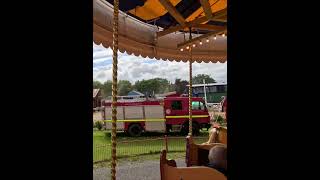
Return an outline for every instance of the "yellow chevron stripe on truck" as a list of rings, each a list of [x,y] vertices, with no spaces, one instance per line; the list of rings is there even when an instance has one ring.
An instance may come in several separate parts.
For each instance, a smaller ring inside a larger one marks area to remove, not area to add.
[[[132,119],[128,120],[117,120],[117,122],[163,122],[166,120],[164,119]],[[183,116],[167,116],[165,117],[169,119],[180,118],[189,118],[189,116],[187,115]],[[209,115],[196,115],[192,116],[192,118],[196,118],[209,117]],[[104,120],[104,122],[112,122],[112,120]]]

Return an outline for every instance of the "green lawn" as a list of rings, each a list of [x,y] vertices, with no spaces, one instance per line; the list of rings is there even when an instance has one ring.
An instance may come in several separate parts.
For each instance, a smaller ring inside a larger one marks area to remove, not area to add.
[[[163,141],[164,133],[146,133],[140,137],[129,137],[123,133],[117,133],[117,156],[120,160],[120,158],[129,157],[134,159],[136,157],[140,157],[143,155],[152,155],[152,154],[157,156],[161,150],[165,148],[164,139]],[[104,131],[94,131],[93,136],[93,161],[96,162],[102,161],[106,161],[110,160],[111,156],[111,139],[109,133]],[[175,158],[170,155],[176,154],[180,155],[185,153],[185,137],[178,134],[173,133],[168,135],[168,158]],[[208,131],[202,131],[199,137],[195,137],[196,143],[201,143],[207,140],[208,136]]]

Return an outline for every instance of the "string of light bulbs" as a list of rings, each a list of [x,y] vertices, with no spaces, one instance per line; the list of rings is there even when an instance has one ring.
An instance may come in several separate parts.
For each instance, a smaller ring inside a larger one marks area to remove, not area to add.
[[[190,44],[186,46],[185,45],[185,49],[189,50],[191,47],[191,45],[193,48],[196,47],[196,43],[192,43],[192,45],[191,44]],[[205,42],[208,43],[210,42],[209,38],[206,38]],[[200,47],[202,44],[203,46],[203,43],[201,39],[199,42]],[[215,40],[217,40],[217,35],[216,35],[212,38]],[[225,37],[226,37],[226,34],[224,33],[220,36]],[[184,51],[184,48],[181,48],[180,51]]]

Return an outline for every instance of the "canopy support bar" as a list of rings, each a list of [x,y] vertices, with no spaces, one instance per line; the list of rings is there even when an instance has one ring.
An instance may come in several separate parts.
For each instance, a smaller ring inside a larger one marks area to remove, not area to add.
[[[190,47],[189,50],[189,55],[190,59],[189,64],[189,134],[187,135],[192,136],[192,47]],[[191,28],[189,28],[189,42],[192,39]]]
[[[200,2],[207,18],[210,19],[212,19],[213,15],[212,17],[212,12],[210,4],[208,1],[209,0],[200,0]]]
[[[117,69],[118,61],[118,53],[117,55],[118,49],[118,24],[119,4],[119,0],[114,0],[113,29],[113,41],[112,48],[113,52],[112,77],[112,123],[111,144],[112,144],[111,151],[112,160],[111,163],[111,178],[112,180],[116,180],[116,158],[117,160],[116,151],[116,132],[117,110],[117,73],[118,67]]]
[[[191,28],[196,26],[197,25],[204,23],[210,20],[206,17],[208,16],[203,16],[198,18],[197,18],[189,22],[185,22],[187,23],[183,26],[179,24],[179,25],[169,27],[169,28],[159,32],[157,32],[157,37],[161,37],[174,32],[181,30],[185,28],[191,27]],[[211,21],[215,21],[226,22],[226,20],[220,19],[226,17],[227,13],[227,8],[224,9],[219,11],[212,14],[213,18],[212,17]]]
[[[185,26],[185,20],[184,18],[179,12],[172,4],[169,0],[159,0],[159,1],[169,13],[181,26]]]

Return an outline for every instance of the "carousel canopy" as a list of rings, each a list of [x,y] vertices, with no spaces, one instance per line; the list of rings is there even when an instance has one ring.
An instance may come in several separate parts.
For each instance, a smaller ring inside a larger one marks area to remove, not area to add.
[[[188,49],[192,47],[192,61],[201,62],[225,62],[227,59],[227,37],[221,36],[227,33],[226,25],[227,21],[227,0],[132,0],[128,1],[120,0],[119,11],[119,50],[122,52],[126,51],[128,54],[132,54],[139,56],[174,61],[182,61],[186,62],[190,60]],[[113,0],[94,0],[94,15],[94,42],[97,44],[102,44],[106,47],[112,46]],[[189,39],[189,31],[191,31],[192,39]]]

